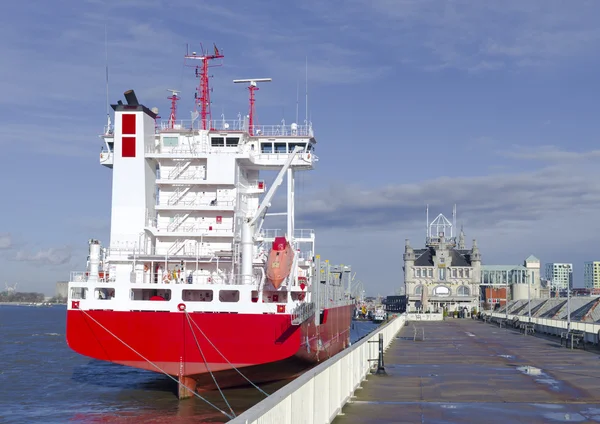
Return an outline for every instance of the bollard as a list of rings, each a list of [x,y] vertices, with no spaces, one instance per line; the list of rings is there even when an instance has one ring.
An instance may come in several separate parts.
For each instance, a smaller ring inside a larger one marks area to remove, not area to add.
[[[384,354],[383,349],[384,351],[383,342],[383,335],[381,332],[379,335],[379,350],[378,365],[377,369],[376,374],[379,375],[387,374],[384,367]]]

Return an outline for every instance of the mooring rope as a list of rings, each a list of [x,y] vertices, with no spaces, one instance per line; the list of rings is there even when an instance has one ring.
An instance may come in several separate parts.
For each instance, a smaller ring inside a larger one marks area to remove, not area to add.
[[[219,353],[226,362],[247,381],[254,387],[262,393],[267,397],[270,395],[267,393],[250,380],[224,356],[212,342],[205,334],[202,330],[194,320],[190,320],[196,327],[204,337],[211,345],[215,350],[218,354]]]
[[[180,381],[163,370],[157,365],[145,357],[128,344],[113,333],[84,310],[78,309],[116,339],[144,360],[153,366],[162,373],[180,385],[184,387],[193,393],[197,397],[202,400],[210,406],[223,414],[231,420],[236,417],[230,415],[225,411],[219,408],[208,400],[200,395],[193,389],[181,383]]]
[[[226,397],[222,391],[213,373],[210,368],[205,356],[196,336],[191,324],[191,320],[186,310],[185,315],[189,326],[195,341],[196,345],[198,348],[209,373],[211,376],[215,384],[225,403],[235,418],[236,415],[228,401]]]

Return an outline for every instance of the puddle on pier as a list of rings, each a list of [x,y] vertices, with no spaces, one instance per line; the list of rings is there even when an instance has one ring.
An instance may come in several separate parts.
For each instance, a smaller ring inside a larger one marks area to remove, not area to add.
[[[560,387],[559,388],[560,383],[556,380],[544,372],[539,368],[531,366],[520,366],[516,368],[516,369],[524,374],[534,376],[536,382],[548,385],[552,391],[559,391]]]

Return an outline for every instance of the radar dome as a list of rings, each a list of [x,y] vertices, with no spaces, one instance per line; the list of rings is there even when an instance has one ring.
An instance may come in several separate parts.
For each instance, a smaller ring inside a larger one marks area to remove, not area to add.
[[[224,123],[223,127],[225,128],[223,129],[228,129],[229,128],[229,124],[228,123]]]
[[[150,110],[154,113],[157,114],[159,113],[159,109],[157,107],[154,107]]]
[[[291,125],[291,129],[293,130],[297,130],[298,125],[296,124],[298,123],[292,123]]]

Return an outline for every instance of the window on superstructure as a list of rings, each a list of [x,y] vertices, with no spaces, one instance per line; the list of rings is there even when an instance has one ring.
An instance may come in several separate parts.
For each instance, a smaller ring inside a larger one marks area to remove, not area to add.
[[[274,143],[275,154],[276,153],[285,153],[287,152],[287,148],[286,143]]]
[[[289,143],[288,146],[288,152],[291,153],[295,148],[297,146],[301,147],[300,153],[301,152],[306,151],[306,143]]]
[[[273,151],[273,147],[272,143],[261,143],[261,153],[272,153]]]
[[[224,147],[225,145],[225,138],[223,137],[212,137],[211,140],[211,146],[214,147]]]
[[[234,147],[238,146],[239,142],[239,138],[237,137],[227,137],[226,139],[226,143],[225,143],[227,147]]]

